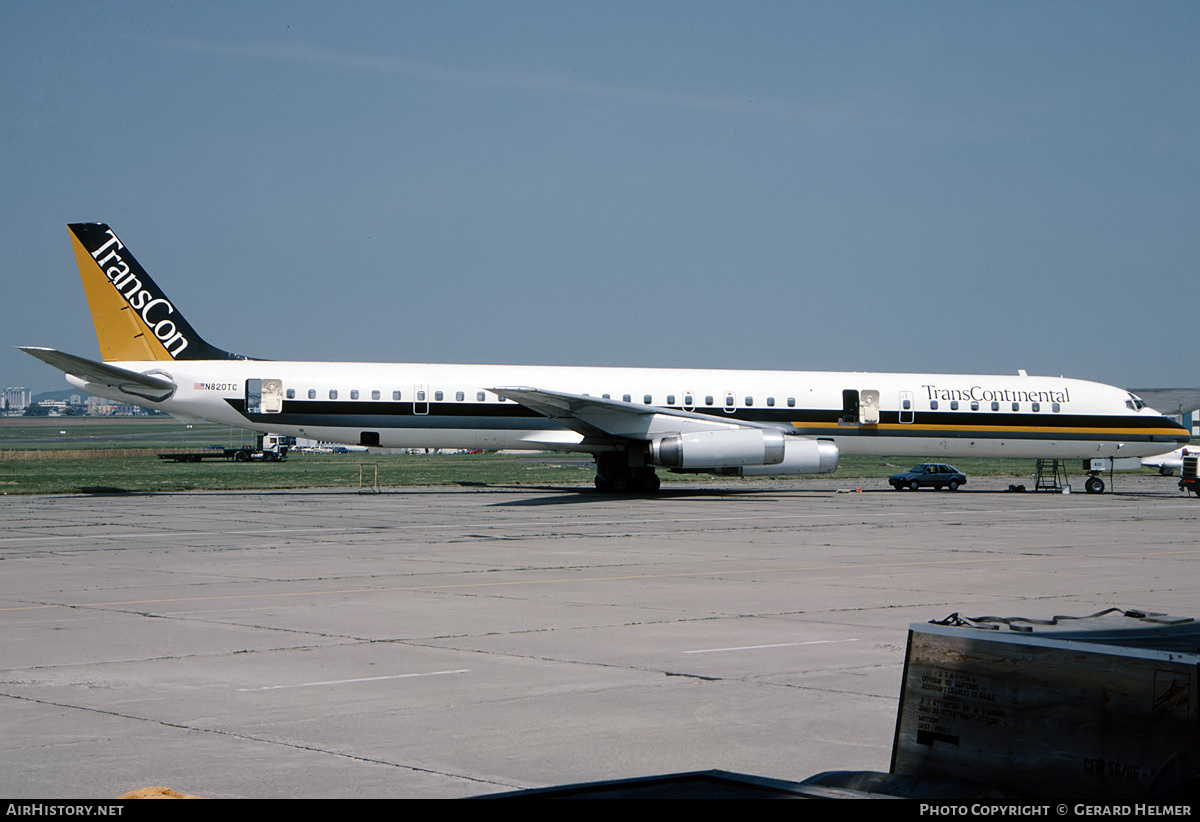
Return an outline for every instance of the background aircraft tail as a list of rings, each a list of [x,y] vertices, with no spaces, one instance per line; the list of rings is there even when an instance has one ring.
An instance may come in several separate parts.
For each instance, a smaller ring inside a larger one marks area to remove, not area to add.
[[[98,223],[69,224],[75,255],[104,361],[147,361],[245,359],[206,343],[193,329],[107,225]]]

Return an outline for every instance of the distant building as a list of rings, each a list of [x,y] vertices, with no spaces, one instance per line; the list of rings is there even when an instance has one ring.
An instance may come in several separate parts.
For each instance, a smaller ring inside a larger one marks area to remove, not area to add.
[[[95,396],[88,396],[85,401],[86,413],[89,415],[101,416],[115,414],[115,403],[111,400]]]
[[[32,399],[30,389],[23,387],[5,387],[3,395],[3,405],[5,410],[11,413],[19,413],[23,412],[25,408],[31,404]]]

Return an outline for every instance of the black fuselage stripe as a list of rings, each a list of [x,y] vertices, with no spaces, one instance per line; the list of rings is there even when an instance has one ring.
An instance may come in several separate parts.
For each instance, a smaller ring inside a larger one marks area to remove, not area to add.
[[[912,419],[900,423],[900,412],[881,412],[880,426],[837,425],[842,415],[841,410],[815,409],[738,409],[731,414],[719,408],[688,409],[722,420],[742,420],[788,426],[799,434],[816,437],[979,439],[1003,439],[1018,436],[1024,439],[1059,440],[1141,440],[1170,442],[1179,438],[1163,432],[1163,419],[1129,416],[1061,414],[1024,414],[997,412],[942,413],[932,412],[904,413]],[[226,399],[230,406],[252,422],[300,427],[313,426],[374,430],[411,428],[499,430],[513,428],[528,430],[563,427],[532,410],[514,403],[438,403],[318,400],[285,400],[280,414],[246,414],[244,399]]]

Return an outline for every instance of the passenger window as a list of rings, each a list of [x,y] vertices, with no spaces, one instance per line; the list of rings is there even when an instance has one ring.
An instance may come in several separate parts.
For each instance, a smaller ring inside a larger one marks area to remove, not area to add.
[[[1015,412],[1019,411],[1019,403],[1013,401],[1012,406],[1012,410]]]
[[[746,406],[749,407],[753,405],[753,398],[750,396],[746,396],[744,401]]]
[[[602,393],[602,398],[607,399],[611,399],[611,398],[610,394],[606,393],[604,393],[603,395]]]
[[[331,389],[329,392],[329,399],[337,399],[338,395],[338,391],[335,389]]]
[[[1040,410],[1040,403],[1036,402],[1034,402],[1031,406],[1033,412],[1039,412]]]
[[[794,397],[790,397],[787,399],[787,403],[788,407],[795,407],[796,403]]]
[[[443,400],[444,396],[444,392],[440,390],[436,390],[434,394],[434,400],[439,402]]]
[[[694,397],[690,394],[686,394],[684,398],[684,406],[694,406]]]
[[[416,393],[416,402],[426,402],[426,394],[425,390],[418,390]]]
[[[713,405],[714,399],[712,395],[707,395],[705,398],[705,404],[709,406]]]
[[[646,393],[643,398],[643,403],[648,405],[652,404],[652,395]]]
[[[775,401],[774,397],[768,397],[766,402],[768,407],[774,407],[775,403]]]
[[[359,399],[359,391],[356,389],[351,390],[350,397],[353,401]]]
[[[479,391],[477,394],[477,402],[485,402],[486,398],[485,392]]]
[[[999,402],[995,401],[994,400],[991,404],[991,410],[994,411],[998,411],[999,409]]]
[[[307,393],[308,399],[316,399],[316,389],[309,389]]]
[[[937,410],[938,408],[938,401],[936,400],[931,400],[930,403],[930,409],[933,410]]]
[[[290,388],[286,392],[286,399],[295,399],[295,390]]]
[[[905,398],[902,402],[902,406],[903,410],[911,410],[911,400]]]
[[[979,409],[979,405],[978,401],[972,401],[970,406],[972,411],[978,411]]]
[[[457,391],[455,397],[456,401],[460,402],[464,401],[465,396],[463,391]]]
[[[676,401],[675,399],[675,395],[668,395],[665,403],[669,406],[674,406]]]
[[[725,399],[725,405],[731,407],[734,405],[734,397],[731,395],[727,395]]]
[[[623,402],[631,402],[631,395],[629,394],[624,394],[622,398]]]
[[[955,401],[951,401],[950,409],[953,410],[957,410],[959,409],[959,405],[958,401],[954,400]]]
[[[372,390],[371,395],[371,400],[381,400],[381,392],[378,390]]]
[[[1060,407],[1059,403],[1055,402],[1056,403],[1053,403],[1051,408],[1052,412],[1056,413],[1060,411]]]
[[[401,400],[401,391],[396,390],[392,392],[392,397],[393,401],[397,401]]]

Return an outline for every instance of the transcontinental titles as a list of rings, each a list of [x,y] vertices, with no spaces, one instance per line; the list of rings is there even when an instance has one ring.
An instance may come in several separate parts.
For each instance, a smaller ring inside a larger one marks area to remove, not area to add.
[[[968,388],[944,388],[934,385],[927,384],[922,386],[927,392],[927,399],[949,401],[1019,402],[1037,402],[1064,403],[1070,402],[1069,390],[1065,387],[1060,390],[1034,390],[999,388],[989,388],[979,385],[973,385]]]
[[[125,248],[110,228],[107,232],[109,239],[91,254],[107,277],[129,305],[137,311],[146,325],[172,357],[176,357],[188,346],[189,341],[168,316],[175,313],[175,307],[161,295],[152,294],[131,270],[129,265],[117,252]]]

